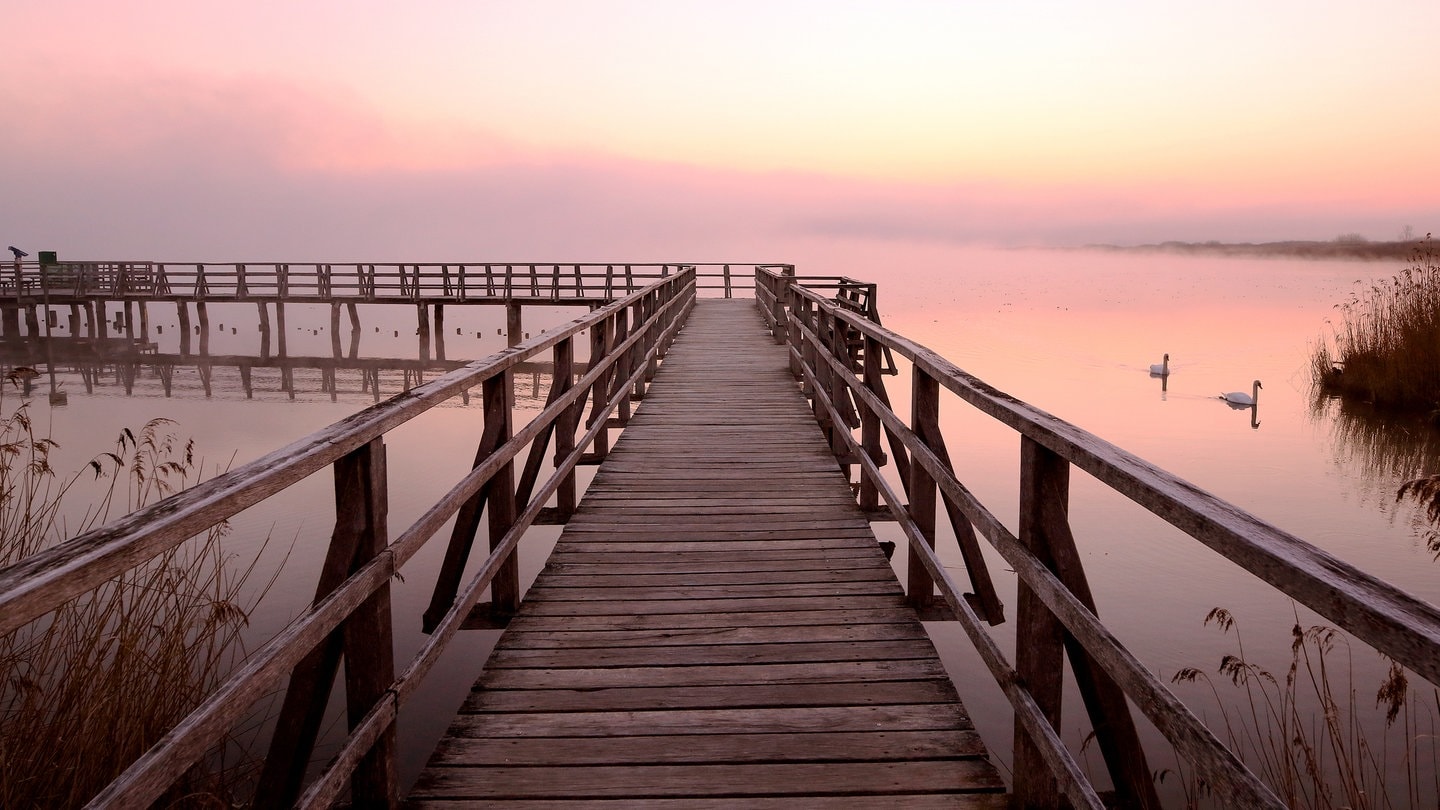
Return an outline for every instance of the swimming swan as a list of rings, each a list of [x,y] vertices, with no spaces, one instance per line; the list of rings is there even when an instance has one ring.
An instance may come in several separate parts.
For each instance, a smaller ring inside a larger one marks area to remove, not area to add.
[[[1258,402],[1258,391],[1263,387],[1258,379],[1253,382],[1251,395],[1243,392],[1231,392],[1220,395],[1220,398],[1232,404],[1245,406],[1254,405]]]
[[[1168,353],[1163,355],[1162,364],[1151,364],[1149,367],[1149,373],[1153,376],[1165,376],[1169,374],[1168,361],[1169,357]]]

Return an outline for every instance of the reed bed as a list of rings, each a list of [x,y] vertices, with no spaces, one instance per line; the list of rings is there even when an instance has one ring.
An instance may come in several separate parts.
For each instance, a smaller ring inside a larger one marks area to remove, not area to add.
[[[1386,669],[1371,699],[1356,685],[1356,661],[1348,638],[1336,628],[1323,625],[1304,627],[1296,612],[1288,668],[1279,676],[1249,658],[1235,616],[1217,606],[1204,620],[1235,639],[1235,652],[1223,656],[1214,676],[1193,666],[1179,670],[1171,682],[1197,685],[1208,692],[1220,717],[1208,723],[1229,747],[1292,808],[1390,808],[1435,807],[1440,800],[1440,752],[1436,736],[1440,729],[1440,691],[1422,681],[1420,687],[1411,684],[1410,673],[1393,661],[1383,659]],[[1178,776],[1187,808],[1224,805],[1223,797],[1212,796],[1204,783],[1182,765],[1156,774],[1159,779]]]
[[[76,807],[85,803],[195,707],[244,654],[240,636],[257,595],[242,603],[255,564],[236,566],[223,549],[222,525],[108,582],[0,640],[0,807]],[[169,420],[155,419],[137,431],[123,430],[113,451],[100,454],[79,472],[62,479],[51,466],[52,438],[38,435],[25,404],[0,422],[0,565],[6,565],[106,522],[115,512],[132,510],[192,483],[197,469],[192,442],[180,443]],[[230,807],[249,767],[230,750],[193,769],[167,795],[161,806]],[[81,490],[92,499],[84,507],[65,506]],[[64,515],[81,514],[72,526]]]
[[[1373,403],[1378,407],[1423,412],[1440,421],[1440,263],[1429,235],[1416,247],[1409,266],[1394,277],[1353,293],[1349,301],[1338,305],[1343,321],[1314,351],[1311,364],[1312,380],[1322,392]]]

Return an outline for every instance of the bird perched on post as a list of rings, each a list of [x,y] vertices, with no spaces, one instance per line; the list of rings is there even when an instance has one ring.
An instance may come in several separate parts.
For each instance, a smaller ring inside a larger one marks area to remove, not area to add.
[[[28,253],[12,245],[7,247],[12,253],[15,259],[18,260],[29,255]]]

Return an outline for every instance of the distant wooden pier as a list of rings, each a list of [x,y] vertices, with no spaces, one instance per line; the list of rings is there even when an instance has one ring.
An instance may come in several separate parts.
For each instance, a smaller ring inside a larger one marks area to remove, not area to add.
[[[408,796],[412,805],[563,807],[879,806],[1160,807],[1160,800],[1136,713],[1222,802],[1245,807],[1281,807],[1275,792],[1108,629],[1098,614],[1068,515],[1070,468],[1079,469],[1434,684],[1440,685],[1440,611],[1087,432],[997,390],[880,323],[873,284],[752,265],[753,301],[701,296],[697,269],[682,265],[555,328],[405,391],[250,463],[0,571],[0,633],[20,632],[61,605],[304,479],[329,468],[335,479],[334,529],[312,603],[93,801],[94,806],[147,807],[239,724],[264,696],[285,692],[259,779],[255,806],[400,806],[398,718],[449,645],[468,628],[506,628],[468,700]],[[472,466],[408,527],[390,526],[385,445],[406,422],[470,391],[480,398],[484,422]],[[940,415],[942,402],[974,409],[1017,433],[1019,525],[1009,528],[956,477]],[[959,699],[970,685],[950,683],[921,620],[957,622],[1009,703],[1014,735],[980,741]],[[427,609],[398,615],[389,586],[418,551],[444,531],[449,536]],[[529,591],[519,577],[517,547],[539,522],[566,524],[549,562]],[[346,738],[318,775],[308,773],[329,700],[343,664]],[[1063,726],[1088,723],[1103,775],[1092,773],[1060,730],[1067,676],[1082,699]],[[542,362],[552,370],[543,406],[515,409],[515,374]],[[898,579],[869,526],[891,519],[904,539]],[[428,635],[409,661],[393,660],[395,621],[418,624]],[[1015,584],[1015,605],[1002,605],[980,543],[998,552]],[[891,376],[909,383],[908,409],[895,409],[886,386]],[[989,757],[1006,745],[1013,757],[1006,784]],[[600,465],[582,494],[575,468]],[[1010,622],[1012,656],[992,628]],[[950,565],[936,553],[938,542],[954,543]]]

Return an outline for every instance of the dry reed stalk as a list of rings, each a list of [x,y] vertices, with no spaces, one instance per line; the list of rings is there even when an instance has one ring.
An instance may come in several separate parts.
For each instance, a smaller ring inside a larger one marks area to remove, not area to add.
[[[82,805],[187,714],[244,655],[240,634],[257,597],[241,602],[255,565],[234,567],[222,548],[223,524],[78,598],[0,640],[0,807],[70,807]],[[114,507],[136,508],[186,486],[196,468],[192,443],[179,444],[167,420],[152,420],[138,432],[122,431],[115,450],[96,457],[85,470],[66,480],[58,480],[48,458],[55,442],[37,435],[24,405],[0,422],[0,565],[6,565],[106,521]],[[190,806],[231,806],[237,776],[221,755],[192,770],[171,792],[164,804]],[[66,531],[60,505],[80,477],[89,474],[107,481],[72,531]]]
[[[1205,686],[1221,717],[1216,731],[1239,757],[1275,790],[1290,808],[1395,808],[1433,806],[1440,800],[1440,751],[1435,744],[1436,721],[1440,714],[1440,693],[1423,694],[1411,687],[1406,671],[1392,660],[1376,692],[1374,707],[1363,706],[1353,680],[1355,665],[1349,640],[1336,628],[1320,625],[1302,627],[1297,610],[1293,627],[1290,661],[1283,680],[1248,659],[1235,617],[1222,608],[1214,608],[1204,620],[1236,638],[1237,653],[1224,655],[1217,671],[1241,693],[1227,700],[1210,676],[1196,667],[1183,668],[1171,681]],[[1187,807],[1201,807],[1224,798],[1210,796],[1206,786],[1181,763],[1177,768]],[[1345,658],[1337,670],[1335,658]],[[1383,728],[1378,715],[1384,710]],[[1162,780],[1172,772],[1157,774]]]

